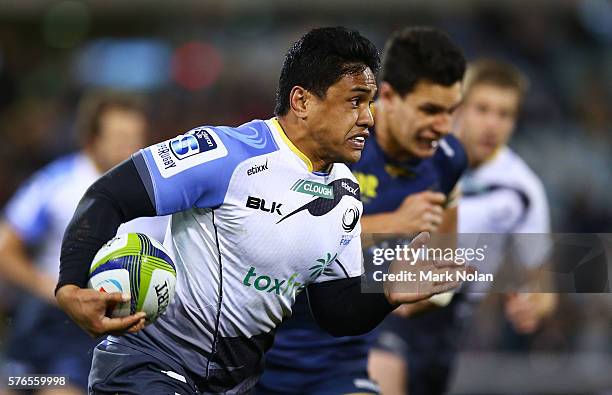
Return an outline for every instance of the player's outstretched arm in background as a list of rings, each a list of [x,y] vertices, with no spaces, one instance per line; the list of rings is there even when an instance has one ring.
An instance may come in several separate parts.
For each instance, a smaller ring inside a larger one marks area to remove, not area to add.
[[[56,298],[60,307],[80,326],[93,337],[108,333],[135,332],[143,328],[145,313],[140,313],[120,318],[109,318],[105,316],[108,306],[129,300],[129,296],[124,296],[119,293],[109,294],[86,288],[90,264],[99,248],[107,241],[115,236],[120,225],[135,218],[156,215],[154,207],[132,159],[128,159],[104,175],[89,188],[81,200],[64,236],[61,254],[60,275],[56,290]]]
[[[53,296],[53,291],[55,284],[55,280],[38,269],[27,253],[25,243],[13,227],[7,221],[0,223],[0,277],[11,284],[19,287],[33,294],[50,303],[55,304],[55,300]]]
[[[407,196],[399,207],[395,211],[368,215],[364,215],[361,221],[362,233],[402,233],[433,232],[437,231],[444,218],[444,212],[443,205],[446,201],[446,197],[443,193],[428,191],[424,191]]]

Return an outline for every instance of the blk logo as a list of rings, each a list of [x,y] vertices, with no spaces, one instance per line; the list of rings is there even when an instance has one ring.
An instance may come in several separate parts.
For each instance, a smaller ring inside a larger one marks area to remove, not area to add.
[[[266,203],[265,199],[249,196],[246,203],[246,207],[253,209],[264,211],[264,212],[275,213],[282,216],[280,209],[283,203],[271,202],[273,203]]]

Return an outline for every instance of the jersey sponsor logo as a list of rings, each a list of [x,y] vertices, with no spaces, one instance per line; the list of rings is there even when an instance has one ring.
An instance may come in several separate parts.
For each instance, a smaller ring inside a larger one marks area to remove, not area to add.
[[[171,151],[165,141],[156,145],[157,153],[163,164],[165,170],[176,167],[176,163],[174,159],[171,154]]]
[[[168,178],[188,169],[209,161],[226,156],[228,152],[225,146],[216,133],[211,128],[196,128],[184,134],[167,141],[161,142],[150,148],[150,152],[160,173],[163,178]]]
[[[360,201],[360,194],[359,185],[350,179],[343,178],[335,180],[326,186],[331,187],[333,191],[336,191],[332,199],[322,197],[318,197],[288,214],[279,220],[277,224],[302,211],[306,210],[313,216],[322,216],[333,210],[340,202],[343,196],[350,196]]]
[[[282,214],[280,210],[282,203],[273,202],[266,207],[266,203],[265,199],[251,196],[248,196],[246,204],[246,207],[249,208],[271,213],[275,213],[282,216]]]
[[[267,158],[265,164],[261,165],[255,165],[251,167],[251,168],[247,170],[247,176],[250,176],[266,170],[268,170],[268,160]]]
[[[339,245],[342,246],[346,246],[350,243],[354,236],[355,235],[342,235]]]
[[[350,185],[346,182],[342,181],[341,184],[342,188],[343,188],[349,192],[349,194],[355,195],[356,194],[359,187]]]
[[[329,275],[333,274],[333,270],[329,267],[336,259],[338,254],[337,253],[332,256],[332,253],[327,253],[325,257],[316,260],[317,264],[309,268],[310,276],[313,280],[317,278],[322,275]]]
[[[217,148],[217,143],[212,139],[207,131],[202,128],[197,128],[185,134],[170,140],[170,148],[175,157],[179,160],[182,160],[191,156]]]
[[[334,199],[334,193],[333,186],[319,183],[311,181],[300,179],[289,189],[296,192],[304,193],[308,195],[321,197],[327,199]]]
[[[295,280],[298,275],[297,273],[292,274],[288,279],[280,279],[257,273],[256,268],[251,266],[247,273],[245,275],[242,282],[245,287],[252,287],[259,292],[273,293],[277,295],[284,295],[288,294],[292,296],[296,295],[304,289],[304,285],[301,283]]]
[[[342,227],[345,232],[350,233],[356,226],[359,221],[360,217],[360,213],[359,209],[355,206],[354,206],[347,209],[344,214],[342,218]]]
[[[379,180],[375,175],[371,174],[366,174],[359,172],[355,172],[354,175],[358,181],[362,198],[366,202],[377,197],[377,188],[379,184]]]

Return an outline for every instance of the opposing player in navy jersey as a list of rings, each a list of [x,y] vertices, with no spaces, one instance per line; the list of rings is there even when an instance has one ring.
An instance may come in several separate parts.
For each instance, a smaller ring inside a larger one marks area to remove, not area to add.
[[[68,385],[61,389],[62,395],[83,394],[86,390],[91,358],[96,342],[84,333],[56,306],[53,292],[57,279],[62,236],[82,194],[104,172],[129,157],[132,152],[146,145],[147,135],[147,123],[144,105],[140,97],[117,92],[90,92],[82,99],[77,116],[77,129],[82,145],[82,150],[57,159],[33,175],[18,191],[5,207],[0,225],[0,277],[26,291],[19,304],[7,340],[7,362],[0,370],[0,376],[22,376],[28,374],[52,374],[66,376]],[[155,238],[163,239],[168,219],[160,217],[132,221],[121,228],[120,232],[144,232]],[[40,389],[38,393],[45,394],[58,389]]]
[[[370,106],[376,91],[375,73],[379,67],[379,56],[372,43],[355,31],[339,28],[312,29],[289,49],[280,75],[275,119],[252,121],[238,127],[203,126],[140,151],[101,178],[85,193],[66,232],[62,246],[61,269],[56,295],[58,302],[89,334],[113,333],[95,348],[88,388],[92,394],[248,393],[254,386],[263,368],[265,351],[272,345],[276,327],[291,314],[296,295],[305,290],[317,323],[334,336],[366,334],[400,303],[414,302],[460,285],[455,281],[430,282],[417,293],[400,293],[385,285],[384,293],[361,294],[362,257],[359,219],[363,210],[358,185],[345,163],[357,162],[373,122]],[[104,316],[108,305],[124,299],[118,294],[105,294],[85,288],[89,263],[99,247],[113,235],[120,223],[133,217],[173,214],[165,243],[177,266],[176,295],[165,314],[144,329],[143,312],[119,319]],[[420,262],[436,274],[465,272],[470,269],[457,265]],[[429,235],[423,232],[412,245],[422,247]],[[352,243],[340,242],[348,236]]]
[[[393,35],[386,45],[379,87],[379,98],[375,104],[375,127],[370,129],[371,137],[366,144],[360,161],[351,165],[351,170],[359,182],[364,210],[361,222],[362,232],[409,233],[421,231],[436,231],[455,232],[457,221],[457,183],[467,164],[465,151],[457,139],[451,134],[451,116],[461,103],[461,82],[465,68],[465,60],[461,52],[443,32],[428,28],[412,28],[403,30]],[[274,345],[267,357],[266,369],[258,387],[260,394],[325,394],[378,393],[379,387],[367,378],[368,351],[375,342],[375,334],[356,337],[333,338],[318,328],[309,315],[306,299],[298,297],[293,317],[278,330]],[[404,389],[394,392],[390,381],[403,374],[403,353],[392,345],[374,354],[374,379],[381,381],[383,393],[404,393]],[[406,332],[411,330],[408,322],[402,317],[389,316],[381,326],[384,334],[391,333],[405,343]],[[425,310],[440,302],[436,300],[401,306],[398,313],[407,314],[413,310]],[[434,328],[431,340],[438,334],[447,334],[447,330]],[[445,311],[437,314],[450,314]]]

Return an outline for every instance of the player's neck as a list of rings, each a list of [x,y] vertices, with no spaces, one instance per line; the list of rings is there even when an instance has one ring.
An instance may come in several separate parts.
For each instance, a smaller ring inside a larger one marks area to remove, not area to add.
[[[316,140],[312,138],[311,134],[307,130],[302,127],[298,121],[290,116],[286,116],[282,117],[277,117],[278,121],[287,137],[291,142],[301,153],[307,157],[311,164],[311,171],[320,172],[328,172],[330,169],[332,164],[317,155],[318,147]]]
[[[475,158],[475,155],[468,155],[468,165],[470,169],[475,170],[484,165],[492,161],[497,158],[500,153],[505,145],[499,145],[490,155],[483,159],[479,159]]]

